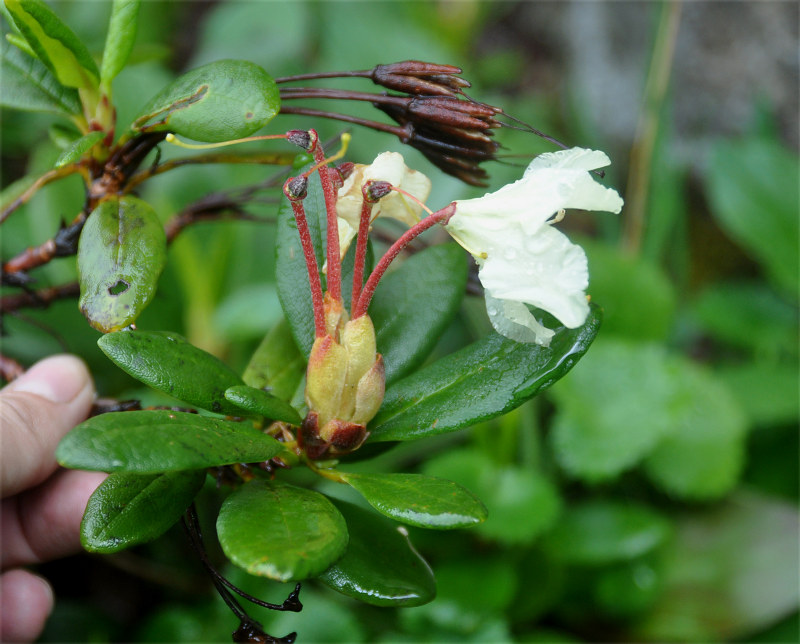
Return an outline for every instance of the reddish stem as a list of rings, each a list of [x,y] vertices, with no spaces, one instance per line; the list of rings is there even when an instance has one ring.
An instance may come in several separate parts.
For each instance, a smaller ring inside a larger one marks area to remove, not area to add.
[[[362,202],[362,207],[357,237],[356,252],[354,265],[353,284],[351,303],[351,310],[355,306],[359,299],[362,287],[365,266],[368,241],[369,227],[371,219],[371,215],[374,204],[365,199]]]
[[[407,231],[390,247],[380,260],[369,277],[359,297],[357,304],[353,304],[352,319],[361,318],[366,312],[378,283],[391,263],[406,246],[423,232],[437,224],[447,222],[455,212],[456,208],[455,203],[451,204],[427,217]]]
[[[326,333],[322,289],[318,266],[310,233],[302,201],[290,199],[299,234],[308,272],[311,291],[316,337],[323,337]]]
[[[313,151],[316,164],[321,164],[318,170],[321,182],[326,207],[327,219],[327,291],[334,300],[341,301],[341,272],[340,249],[338,234],[338,224],[336,210],[336,195],[328,167],[324,165],[325,159],[324,151],[317,140]]]

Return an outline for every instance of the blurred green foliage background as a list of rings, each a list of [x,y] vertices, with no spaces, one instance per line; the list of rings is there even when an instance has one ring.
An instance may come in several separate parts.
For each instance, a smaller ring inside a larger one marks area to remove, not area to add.
[[[531,641],[798,641],[798,214],[797,3],[595,3],[463,2],[145,2],[133,62],[113,83],[120,124],[128,123],[150,96],[182,70],[225,57],[252,60],[275,76],[312,71],[361,69],[406,58],[457,64],[474,84],[469,93],[570,144],[607,150],[613,162],[605,182],[627,197],[622,216],[571,214],[561,226],[584,244],[590,259],[591,297],[606,310],[600,337],[575,370],[552,390],[501,419],[458,433],[401,446],[364,465],[371,471],[416,470],[456,480],[485,500],[491,518],[477,529],[444,534],[411,530],[412,538],[437,573],[438,598],[427,606],[401,610],[369,608],[310,583],[303,588],[304,613],[261,615],[270,633],[299,632],[301,641]],[[164,539],[112,557],[79,556],[43,567],[60,597],[43,641],[226,641],[234,625],[176,529]],[[139,328],[176,330],[241,370],[253,348],[281,314],[274,287],[271,227],[250,222],[219,222],[193,226],[174,242],[157,297],[138,323]],[[105,359],[72,300],[7,319],[2,351],[26,364],[61,349],[76,352],[89,362],[101,393],[121,398],[148,396]],[[263,181],[270,169],[239,165],[178,170],[149,181],[145,195],[164,218],[209,192]],[[2,257],[45,239],[82,206],[77,179],[47,187],[2,227]],[[49,134],[52,118],[2,111],[3,185],[50,168],[60,151]],[[418,153],[383,135],[356,129],[348,158],[368,163],[380,150],[397,150],[434,181],[433,206],[482,193],[436,171]],[[490,167],[492,190],[518,177],[530,157],[553,147],[530,134],[506,129],[498,133],[508,155]],[[94,52],[101,53],[110,6],[102,2],[62,1],[52,5]],[[481,298],[467,298],[460,321],[440,342],[439,356],[489,329]],[[343,131],[340,124],[280,115],[269,130],[316,127],[324,140]],[[57,259],[36,273],[41,285],[64,283],[75,276],[74,258]],[[275,602],[285,590],[231,569],[229,574],[248,591]],[[252,212],[268,217],[276,210],[276,199],[252,204]],[[376,119],[369,104],[342,110]]]

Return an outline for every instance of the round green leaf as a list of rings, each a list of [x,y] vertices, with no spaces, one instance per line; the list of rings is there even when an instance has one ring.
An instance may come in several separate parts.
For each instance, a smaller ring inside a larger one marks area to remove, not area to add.
[[[658,445],[644,462],[644,470],[652,481],[667,492],[683,498],[700,499],[717,498],[732,490],[737,483],[744,464],[746,426],[745,417],[737,402],[725,387],[712,373],[702,370],[686,362],[681,373],[681,391],[674,402],[671,416],[673,421],[672,431]]]
[[[260,67],[252,62],[240,60],[220,60],[194,69],[181,76],[165,88],[150,101],[132,125],[132,129],[140,131],[168,130],[197,141],[218,142],[249,136],[264,126],[278,113],[280,106],[279,90],[273,79]]]
[[[486,509],[478,498],[456,483],[443,479],[416,474],[343,474],[344,480],[361,494],[379,512],[400,522],[425,528],[446,529],[469,527],[483,522],[487,516]]]
[[[75,428],[63,438],[56,451],[56,459],[65,467],[101,471],[121,471],[137,473],[151,473],[199,469],[237,463],[249,463],[267,461],[285,450],[281,443],[257,430],[248,422],[238,423],[205,417],[190,413],[165,410],[149,410],[103,414],[89,419]]]
[[[221,547],[229,559],[252,574],[281,581],[300,580],[315,576],[326,569],[344,553],[348,542],[348,533],[344,518],[327,498],[316,492],[277,482],[253,481],[246,484],[229,496],[223,504],[217,522],[217,530]]]
[[[600,501],[595,501],[569,507],[558,524],[547,536],[545,543],[547,549],[564,562],[580,565],[601,565],[634,559],[650,552],[664,543],[671,534],[671,525],[664,517],[649,508],[639,505]]]
[[[138,380],[173,397],[209,411],[233,415],[242,415],[242,409],[225,399],[225,392],[228,388],[242,384],[238,375],[216,357],[194,346],[178,334],[170,332],[127,330],[105,335],[98,340],[98,346],[116,365]]]
[[[672,401],[680,384],[681,368],[660,345],[603,340],[594,346],[578,367],[551,391],[559,404],[551,437],[556,457],[563,468],[573,475],[592,482],[610,478],[633,466],[652,450],[660,439],[672,430],[674,419]]]
[[[346,552],[337,562],[318,577],[326,585],[346,595],[376,606],[418,606],[432,601],[436,593],[436,584],[431,569],[409,542],[407,532],[375,514],[348,503],[336,503],[347,522],[349,541]]]
[[[598,308],[594,306],[584,325],[576,329],[560,328],[549,347],[515,342],[494,333],[434,363],[399,381],[387,389],[382,407],[370,425],[370,441],[410,440],[453,431],[480,421],[498,416],[517,407],[565,375],[588,349],[599,329],[601,316]]]
[[[166,237],[163,227],[151,206],[138,198],[127,195],[120,198],[114,197],[101,202],[88,217],[80,236],[77,259],[80,284],[80,309],[94,328],[105,333],[123,328],[133,323],[155,294],[159,277],[166,261]]]
[[[86,551],[106,553],[116,552],[137,544],[150,541],[161,535],[178,520],[202,487],[206,474],[204,470],[143,475],[124,473],[112,473],[90,497],[81,525],[81,542]]]
[[[302,418],[292,406],[280,399],[262,390],[244,385],[238,385],[225,390],[225,397],[229,402],[246,411],[257,414],[273,420],[278,420],[298,425],[302,422]]]
[[[488,519],[474,530],[485,538],[511,545],[528,544],[552,526],[561,512],[561,500],[553,484],[539,473],[531,469],[495,463],[485,454],[475,449],[456,449],[428,461],[422,469],[426,474],[456,481],[482,500],[488,510]]]

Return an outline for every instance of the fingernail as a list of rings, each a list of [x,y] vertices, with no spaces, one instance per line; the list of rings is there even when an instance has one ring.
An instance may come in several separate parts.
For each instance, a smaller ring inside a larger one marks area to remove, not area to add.
[[[37,363],[8,386],[10,390],[35,394],[51,402],[59,404],[71,402],[86,386],[89,381],[89,375],[84,363],[74,356],[66,355],[58,355],[43,360]]]

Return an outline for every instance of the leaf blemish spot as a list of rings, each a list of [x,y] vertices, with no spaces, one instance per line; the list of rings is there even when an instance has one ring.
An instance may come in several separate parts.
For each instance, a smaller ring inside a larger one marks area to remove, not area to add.
[[[108,288],[108,293],[112,296],[116,296],[121,294],[125,292],[130,288],[130,284],[125,281],[120,279],[112,286]]]

